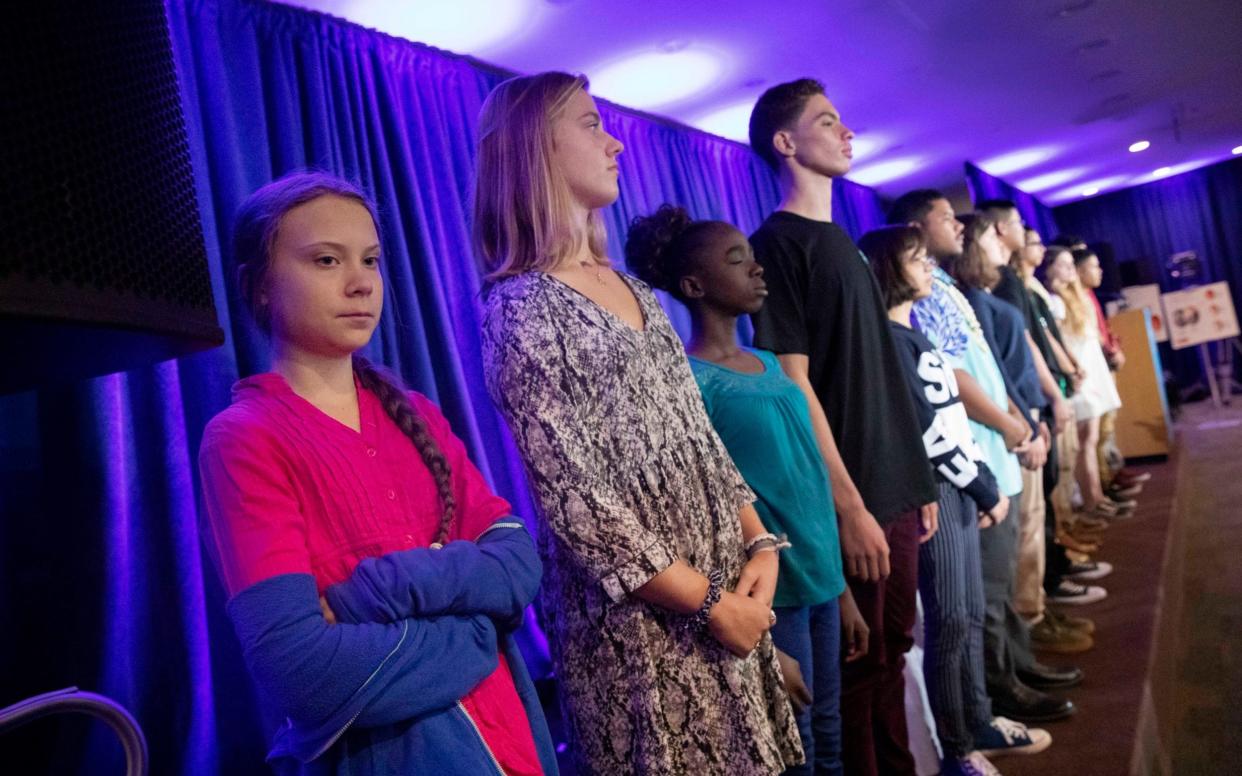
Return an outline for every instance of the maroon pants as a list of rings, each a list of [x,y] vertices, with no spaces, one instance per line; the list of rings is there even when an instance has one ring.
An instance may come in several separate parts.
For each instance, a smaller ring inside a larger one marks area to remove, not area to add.
[[[847,581],[862,616],[870,628],[869,650],[865,657],[843,666],[841,705],[844,771],[851,776],[912,776],[916,773],[914,760],[909,750],[904,705],[904,654],[912,647],[916,609],[919,518],[917,510],[901,515],[883,527],[890,551],[891,575],[880,582],[864,582],[850,577]]]

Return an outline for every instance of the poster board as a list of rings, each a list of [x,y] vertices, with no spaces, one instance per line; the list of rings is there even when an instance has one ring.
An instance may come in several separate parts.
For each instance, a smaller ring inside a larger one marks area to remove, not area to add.
[[[1161,292],[1158,284],[1147,284],[1126,287],[1121,289],[1125,302],[1125,309],[1147,309],[1150,314],[1150,322],[1155,341],[1164,343],[1170,339],[1165,319],[1165,313],[1161,301]]]
[[[1239,336],[1239,327],[1228,284],[1224,281],[1164,294],[1162,298],[1171,345],[1175,350],[1204,343]]]

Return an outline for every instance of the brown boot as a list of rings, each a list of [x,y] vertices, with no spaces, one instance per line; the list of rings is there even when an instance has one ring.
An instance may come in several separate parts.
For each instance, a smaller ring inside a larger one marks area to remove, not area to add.
[[[1092,648],[1094,643],[1092,637],[1086,633],[1075,629],[1059,627],[1052,618],[1045,615],[1044,619],[1032,627],[1030,633],[1032,647],[1039,650],[1060,654],[1074,654],[1084,652]]]

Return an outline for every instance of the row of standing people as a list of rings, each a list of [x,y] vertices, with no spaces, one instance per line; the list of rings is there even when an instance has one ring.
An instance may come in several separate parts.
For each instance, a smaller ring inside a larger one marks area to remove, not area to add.
[[[971,444],[943,354],[897,328],[869,260],[830,219],[831,180],[849,170],[849,130],[818,84],[805,79],[768,90],[751,116],[752,145],[778,173],[785,200],[749,240],[731,226],[667,209],[635,224],[626,248],[629,267],[690,305],[695,320],[689,358],[647,283],[615,270],[605,254],[600,210],[616,200],[619,142],[607,134],[583,78],[550,72],[503,82],[483,105],[473,209],[476,251],[487,273],[483,343],[487,388],[514,435],[538,504],[537,541],[489,488],[434,405],[356,355],[374,332],[383,303],[382,249],[373,206],[361,191],[328,175],[298,174],[265,186],[244,204],[233,232],[240,296],[273,343],[273,371],[240,381],[231,406],[210,422],[199,454],[207,511],[232,616],[256,685],[285,721],[274,734],[270,761],[284,773],[555,773],[556,761],[541,708],[511,636],[539,589],[565,721],[580,773],[912,773],[903,713],[903,656],[911,644],[916,588],[937,597],[935,623],[945,655],[931,688],[964,715],[941,731],[948,766],[959,767],[980,748],[1021,746],[1036,733],[992,718],[980,689],[980,596],[952,553],[968,551],[978,521],[1005,523],[1004,459],[994,462]],[[732,326],[752,314],[759,350],[740,349]],[[923,363],[938,360],[943,401],[931,401]],[[1035,661],[1017,666],[1004,646],[995,649],[1008,671],[1040,672]],[[1011,445],[1035,446],[1038,426]]]

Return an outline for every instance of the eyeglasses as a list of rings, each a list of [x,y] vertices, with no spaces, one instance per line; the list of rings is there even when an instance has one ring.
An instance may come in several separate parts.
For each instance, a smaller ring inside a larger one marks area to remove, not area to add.
[[[935,258],[928,254],[924,253],[921,257],[914,257],[907,260],[908,263],[913,264],[921,263],[930,268],[934,268],[938,266]]]

